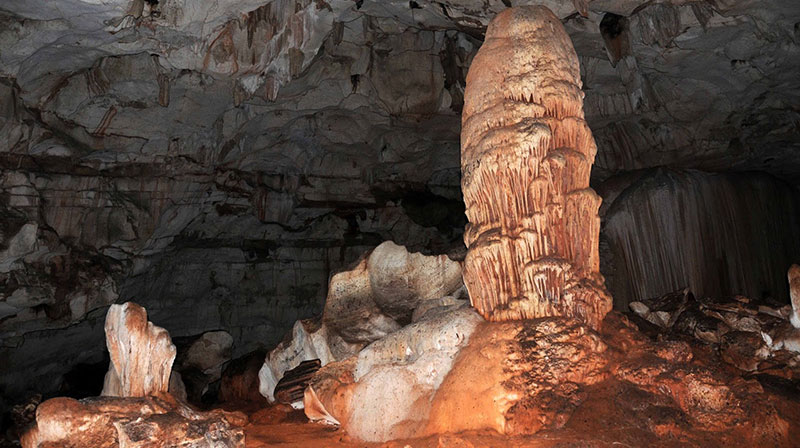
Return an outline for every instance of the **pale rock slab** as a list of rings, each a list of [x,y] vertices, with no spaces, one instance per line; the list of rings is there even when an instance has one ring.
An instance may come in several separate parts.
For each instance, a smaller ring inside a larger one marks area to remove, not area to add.
[[[109,308],[105,325],[106,340],[111,360],[104,384],[102,396],[142,397],[168,391],[172,365],[176,355],[176,350],[167,331],[147,320],[147,314],[144,308],[132,302],[113,305]]]
[[[226,362],[230,361],[234,341],[232,336],[225,330],[207,332],[200,336],[195,342],[190,345],[182,362],[182,367],[193,367],[210,376],[212,381],[220,378],[223,366]]]

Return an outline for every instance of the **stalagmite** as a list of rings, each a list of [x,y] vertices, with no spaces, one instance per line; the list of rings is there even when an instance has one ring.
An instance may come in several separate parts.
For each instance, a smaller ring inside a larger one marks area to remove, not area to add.
[[[124,397],[142,397],[168,391],[171,371],[176,354],[176,350],[167,331],[147,320],[147,314],[144,308],[132,302],[128,302],[120,305],[112,305],[109,309],[105,324],[106,341],[111,359],[109,370],[105,379],[102,395]]]
[[[488,27],[485,42],[475,57],[468,75],[462,121],[462,185],[468,221],[464,240],[469,250],[464,267],[464,279],[474,307],[488,320],[497,321],[554,316],[574,317],[597,329],[612,304],[599,273],[598,245],[600,221],[597,213],[601,199],[588,185],[596,150],[594,139],[584,119],[579,65],[573,46],[557,17],[544,6],[510,8],[495,17]]]

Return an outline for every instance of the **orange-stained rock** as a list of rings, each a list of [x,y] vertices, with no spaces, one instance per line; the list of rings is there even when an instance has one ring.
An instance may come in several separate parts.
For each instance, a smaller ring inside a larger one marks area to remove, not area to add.
[[[114,447],[147,448],[180,446],[187,448],[223,448],[244,447],[244,434],[242,428],[248,421],[242,413],[233,413],[217,410],[203,413],[195,411],[166,394],[148,397],[100,397],[77,400],[62,397],[49,400],[41,404],[36,410],[36,426],[21,437],[23,448],[72,447],[110,448]]]
[[[600,220],[597,214],[601,199],[588,185],[596,150],[594,139],[584,119],[579,65],[573,46],[560,21],[549,9],[539,6],[510,8],[497,15],[489,25],[484,43],[472,62],[468,75],[462,121],[462,188],[469,222],[465,234],[465,243],[469,249],[464,266],[464,279],[474,307],[488,320],[499,321],[555,316],[576,317],[596,329],[613,304],[599,272],[598,251]]]
[[[468,346],[462,349],[452,369],[434,396],[427,433],[452,433],[470,430],[492,429],[502,434],[532,434],[547,428],[559,428],[567,422],[574,409],[586,398],[584,387],[606,379],[606,346],[591,329],[570,319],[546,318],[537,320],[481,324],[472,337]]]
[[[106,340],[111,360],[104,384],[102,395],[107,396],[132,397],[141,397],[168,391],[172,366],[176,355],[176,350],[167,331],[147,320],[147,314],[144,308],[132,302],[128,302],[120,305],[111,305],[106,318],[105,327]]]

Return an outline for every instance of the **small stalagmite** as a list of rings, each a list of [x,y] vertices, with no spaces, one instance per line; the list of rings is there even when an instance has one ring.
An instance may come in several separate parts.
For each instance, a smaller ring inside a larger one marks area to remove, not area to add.
[[[144,308],[132,302],[110,306],[106,317],[105,328],[106,340],[111,360],[104,384],[102,395],[124,397],[142,397],[168,391],[171,372],[176,353],[176,349],[167,330],[157,326],[147,320],[147,314]]]
[[[588,185],[597,146],[584,119],[579,64],[574,48],[559,19],[546,7],[533,6],[509,9],[497,15],[488,26],[485,42],[475,57],[468,74],[462,122],[462,188],[469,222],[465,234],[465,242],[469,250],[464,266],[464,279],[474,307],[488,320],[499,321],[554,316],[574,317],[597,329],[612,304],[599,271],[598,247],[600,223],[598,212],[601,199]]]

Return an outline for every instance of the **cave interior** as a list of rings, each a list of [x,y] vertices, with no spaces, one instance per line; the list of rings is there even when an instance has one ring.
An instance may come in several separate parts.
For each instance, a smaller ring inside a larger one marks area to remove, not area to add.
[[[237,0],[4,0],[0,5],[0,447],[298,447],[800,446],[800,142],[800,2],[773,0]]]

